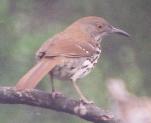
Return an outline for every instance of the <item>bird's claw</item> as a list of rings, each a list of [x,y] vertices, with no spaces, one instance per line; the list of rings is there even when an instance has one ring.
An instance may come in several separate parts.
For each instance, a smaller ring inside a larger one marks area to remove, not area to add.
[[[58,96],[63,96],[63,94],[61,92],[57,91],[52,91],[51,96],[53,99],[57,97]]]
[[[91,101],[84,99],[80,99],[80,103],[85,104],[94,104],[94,101],[90,100]]]

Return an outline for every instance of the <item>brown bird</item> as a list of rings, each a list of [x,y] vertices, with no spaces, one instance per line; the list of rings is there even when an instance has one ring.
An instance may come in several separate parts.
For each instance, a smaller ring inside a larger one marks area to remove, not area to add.
[[[114,27],[101,17],[89,16],[91,17],[84,17],[76,21],[64,30],[64,31],[57,34],[44,43],[37,52],[36,55],[38,62],[35,66],[20,79],[16,86],[16,89],[19,90],[29,89],[33,89],[46,74],[49,74],[51,77],[56,78],[62,80],[68,80],[72,81],[73,85],[83,101],[88,102],[86,98],[82,93],[79,88],[77,84],[77,79],[79,79],[83,77],[89,73],[97,62],[100,56],[101,52],[101,50],[100,43],[103,37],[109,34],[114,33],[120,34],[125,36],[129,36],[130,35],[126,32],[120,29]],[[55,91],[54,89],[53,80],[52,83],[52,90]]]

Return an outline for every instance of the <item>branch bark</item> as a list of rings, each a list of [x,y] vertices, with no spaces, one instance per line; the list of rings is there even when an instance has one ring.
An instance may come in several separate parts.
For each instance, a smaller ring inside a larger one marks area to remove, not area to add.
[[[107,112],[93,104],[85,104],[80,101],[74,100],[75,99],[70,99],[61,94],[56,94],[55,96],[52,94],[45,92],[37,90],[33,90],[17,91],[13,88],[9,87],[0,87],[0,103],[5,104],[23,104],[33,106],[50,109],[55,110],[61,112],[63,112],[78,116],[83,119],[96,123],[116,123],[118,122],[111,113]]]

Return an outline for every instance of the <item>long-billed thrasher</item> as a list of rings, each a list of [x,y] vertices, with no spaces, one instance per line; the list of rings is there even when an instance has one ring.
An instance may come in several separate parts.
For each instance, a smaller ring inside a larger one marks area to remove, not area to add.
[[[37,64],[20,79],[16,86],[16,89],[19,90],[29,89],[33,89],[46,74],[49,74],[51,77],[56,78],[62,80],[68,80],[72,81],[73,85],[75,88],[80,97],[83,101],[88,102],[86,98],[82,93],[79,88],[77,84],[77,79],[79,79],[83,77],[89,73],[97,62],[100,56],[101,50],[100,43],[103,37],[109,34],[115,33],[120,34],[125,36],[129,36],[130,35],[126,32],[120,29],[116,28],[110,24],[105,20],[103,18],[94,16],[89,16],[91,17],[84,17],[76,21],[68,27],[63,31],[57,34],[44,43],[37,52],[36,56],[38,60]],[[53,80],[52,83],[52,90],[55,91],[54,89]]]

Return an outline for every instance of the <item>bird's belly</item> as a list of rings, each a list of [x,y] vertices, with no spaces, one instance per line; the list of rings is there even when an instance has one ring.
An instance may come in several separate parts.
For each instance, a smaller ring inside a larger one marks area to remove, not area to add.
[[[55,78],[62,80],[69,80],[76,81],[76,80],[81,78],[87,75],[92,69],[97,62],[99,58],[100,54],[100,53],[98,54],[94,54],[93,56],[85,58],[72,58],[65,63],[57,66],[52,70],[52,73]]]

